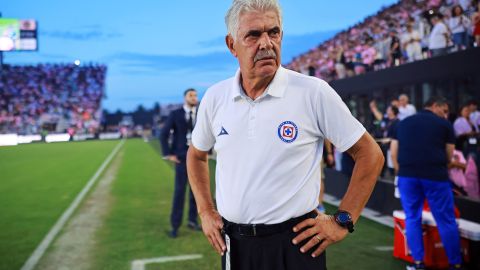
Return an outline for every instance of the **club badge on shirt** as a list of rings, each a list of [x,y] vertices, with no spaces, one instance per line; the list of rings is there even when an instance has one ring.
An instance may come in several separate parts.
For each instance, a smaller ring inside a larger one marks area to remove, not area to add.
[[[286,143],[291,143],[295,141],[298,135],[298,128],[296,124],[294,122],[290,121],[286,121],[281,123],[278,127],[278,135],[281,140]]]

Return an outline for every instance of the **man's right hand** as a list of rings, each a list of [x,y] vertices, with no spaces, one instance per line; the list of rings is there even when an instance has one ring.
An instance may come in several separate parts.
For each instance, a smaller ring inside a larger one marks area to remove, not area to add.
[[[174,163],[180,163],[180,161],[176,155],[169,155],[165,157],[165,159]]]
[[[219,254],[223,256],[224,252],[226,251],[226,247],[221,232],[224,224],[220,215],[216,210],[209,210],[199,214],[202,224],[202,228],[205,235],[212,246]]]

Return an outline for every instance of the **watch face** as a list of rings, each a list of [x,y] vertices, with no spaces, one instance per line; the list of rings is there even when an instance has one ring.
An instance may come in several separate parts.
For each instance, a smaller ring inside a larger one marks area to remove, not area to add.
[[[348,213],[339,213],[338,215],[338,219],[340,223],[344,223],[343,224],[348,222],[352,220],[351,219]]]

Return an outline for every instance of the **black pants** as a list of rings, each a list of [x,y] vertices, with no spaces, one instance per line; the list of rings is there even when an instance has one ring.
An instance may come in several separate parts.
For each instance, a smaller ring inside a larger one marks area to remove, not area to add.
[[[185,200],[185,196],[188,179],[185,159],[181,159],[179,164],[176,164],[175,177],[175,182],[173,202],[172,206],[171,219],[171,225],[173,229],[178,229],[182,222],[183,213]],[[189,193],[189,209],[188,220],[191,222],[197,223],[197,209],[195,200],[192,192],[190,188]]]
[[[300,247],[311,239],[308,239],[297,245],[293,245],[292,240],[297,234],[292,231],[292,229],[288,229],[282,232],[266,236],[244,236],[234,233],[227,234],[230,240],[230,269],[226,269],[226,262],[227,252],[222,258],[222,269],[225,270],[326,270],[326,257],[325,252],[315,258],[311,257],[312,252],[318,247],[316,246],[304,254],[300,252]]]

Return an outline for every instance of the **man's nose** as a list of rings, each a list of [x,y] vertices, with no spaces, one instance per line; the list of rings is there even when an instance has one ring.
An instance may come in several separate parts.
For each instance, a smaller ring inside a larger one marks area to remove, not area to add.
[[[267,32],[264,32],[261,36],[259,41],[260,41],[259,49],[264,49],[269,50],[273,48],[273,45],[271,40]]]

